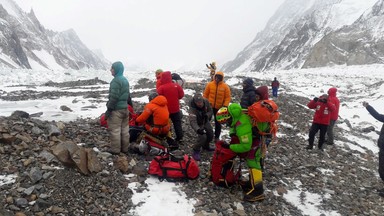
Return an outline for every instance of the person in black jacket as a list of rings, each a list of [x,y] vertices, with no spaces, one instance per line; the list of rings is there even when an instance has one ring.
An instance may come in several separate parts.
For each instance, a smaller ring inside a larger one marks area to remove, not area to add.
[[[197,138],[196,142],[193,146],[193,153],[192,157],[197,161],[201,160],[200,159],[200,152],[201,148],[208,151],[213,151],[214,149],[210,147],[209,143],[213,140],[213,129],[210,123],[213,113],[211,106],[207,99],[204,99],[200,93],[196,93],[189,103],[189,120],[192,128],[197,134]]]
[[[241,98],[240,104],[243,109],[246,109],[254,103],[256,102],[256,89],[253,85],[254,83],[252,79],[250,78],[246,78],[243,82],[243,94]]]
[[[384,181],[384,125],[383,123],[379,137],[378,141],[379,153],[379,167],[378,171],[379,171],[380,178]],[[383,114],[379,114],[375,109],[366,102],[363,102],[363,105],[374,118],[379,121],[384,123],[384,116]],[[384,192],[384,191],[382,192],[383,194]]]

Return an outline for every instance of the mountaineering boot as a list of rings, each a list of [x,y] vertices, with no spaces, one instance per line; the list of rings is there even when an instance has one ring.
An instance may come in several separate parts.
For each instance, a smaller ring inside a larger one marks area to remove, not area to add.
[[[240,185],[243,191],[243,192],[247,192],[251,190],[252,188],[252,186],[249,180],[241,180],[240,182],[239,180],[239,185]]]
[[[312,145],[310,144],[305,148],[309,150],[313,149],[313,143]]]
[[[265,200],[264,199],[264,192],[262,180],[262,174],[261,170],[259,170],[252,168],[249,172],[249,184],[246,184],[244,188],[245,189],[247,189],[246,186],[250,186],[249,190],[245,192],[244,193],[244,201],[252,202]]]
[[[201,160],[200,155],[200,151],[194,150],[193,151],[192,158],[196,161],[200,161]]]

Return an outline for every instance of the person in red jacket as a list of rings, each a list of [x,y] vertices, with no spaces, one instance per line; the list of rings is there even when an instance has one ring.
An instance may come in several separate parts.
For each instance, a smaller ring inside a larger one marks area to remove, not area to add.
[[[330,122],[331,112],[335,111],[335,105],[328,100],[328,94],[324,94],[318,98],[316,97],[307,104],[308,108],[313,109],[315,109],[315,112],[312,125],[309,132],[309,140],[308,138],[309,145],[305,148],[309,149],[313,149],[314,139],[316,134],[320,129],[320,136],[318,142],[318,146],[319,150],[323,151],[323,146],[325,139],[325,135],[327,131],[328,126]]]
[[[279,86],[279,82],[275,76],[274,79],[271,84],[272,89],[273,97],[277,97]]]
[[[336,95],[337,90],[338,89],[333,87],[328,90],[328,100],[335,105],[335,109],[332,113],[331,111],[330,123],[327,130],[327,138],[328,136],[327,143],[329,145],[333,145],[334,143],[334,136],[333,129],[338,118],[339,112],[340,102]]]
[[[182,118],[182,114],[180,110],[180,105],[179,100],[183,98],[184,96],[184,92],[182,88],[179,84],[175,83],[172,82],[172,78],[171,73],[170,71],[166,71],[162,73],[161,78],[161,84],[157,91],[159,95],[162,95],[167,99],[168,103],[168,108],[170,116],[171,119],[175,130],[176,136],[176,141],[180,144],[181,141],[183,137],[182,124],[181,120]]]

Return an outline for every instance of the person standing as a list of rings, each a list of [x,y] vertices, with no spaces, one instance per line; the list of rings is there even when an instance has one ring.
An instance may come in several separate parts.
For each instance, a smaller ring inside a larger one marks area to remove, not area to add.
[[[272,88],[272,91],[273,97],[277,97],[279,86],[279,82],[275,76],[274,79],[271,84]]]
[[[379,168],[378,170],[380,178],[384,181],[384,124],[383,125],[381,129],[378,141],[379,153]],[[363,102],[363,105],[372,116],[377,120],[384,123],[384,114],[379,114],[375,109],[366,102]],[[384,192],[384,191],[382,192],[383,194]]]
[[[231,136],[231,143],[224,142],[222,145],[223,148],[228,148],[234,152],[243,155],[246,161],[246,163],[249,169],[249,177],[248,181],[239,182],[244,192],[244,201],[252,202],[264,200],[264,193],[262,175],[261,159],[262,155],[260,140],[253,138],[252,129],[251,117],[243,112],[241,106],[235,102],[226,107],[220,108],[216,115],[217,121],[222,124],[227,123],[230,127],[229,133]]]
[[[333,145],[334,143],[334,134],[333,130],[337,120],[338,120],[340,102],[336,95],[337,90],[338,89],[333,87],[328,90],[328,100],[335,105],[335,109],[332,113],[331,111],[330,122],[330,123],[327,130],[327,138],[328,136],[327,143],[329,145]]]
[[[216,62],[213,62],[208,65],[207,63],[206,66],[210,71],[210,76],[212,82],[214,80],[214,76],[216,72],[217,67],[216,66]]]
[[[181,144],[183,136],[182,124],[181,120],[182,118],[182,114],[180,110],[180,105],[179,100],[183,98],[184,96],[184,92],[182,88],[179,84],[172,82],[172,78],[171,73],[170,71],[166,71],[162,73],[161,78],[161,84],[157,90],[158,94],[163,96],[167,99],[168,105],[169,114],[173,124],[175,130],[176,136],[176,141],[180,144]]]
[[[124,68],[123,64],[119,61],[113,63],[110,70],[113,77],[114,77],[110,83],[108,101],[106,105],[108,110],[105,113],[105,117],[107,120],[108,125],[108,129],[110,136],[111,142],[109,152],[113,154],[126,153],[128,152],[130,135],[129,134],[129,114],[127,101],[130,95],[129,88],[129,83],[127,79],[123,76]]]
[[[224,73],[220,71],[215,74],[214,79],[214,80],[208,83],[207,84],[204,91],[203,96],[205,98],[209,101],[211,106],[213,110],[214,119],[215,123],[215,141],[219,140],[221,132],[221,125],[216,119],[216,114],[218,110],[222,107],[226,107],[229,105],[231,98],[231,92],[229,87],[224,81]]]
[[[209,100],[204,99],[200,93],[196,93],[189,103],[189,120],[192,128],[197,134],[197,140],[193,147],[193,152],[192,156],[196,161],[200,161],[200,152],[201,148],[208,151],[213,151],[214,149],[210,147],[209,143],[213,140],[213,129],[210,123],[210,120],[212,117],[213,112],[211,106],[208,101]]]
[[[315,109],[315,112],[312,124],[309,132],[309,136],[307,149],[313,149],[315,135],[320,129],[320,134],[318,142],[318,146],[319,150],[323,151],[323,146],[325,139],[325,135],[327,131],[328,126],[330,122],[330,118],[331,114],[335,109],[335,105],[328,100],[328,94],[324,94],[318,98],[316,97],[307,104],[308,108],[313,109]]]
[[[250,106],[255,102],[256,102],[256,89],[253,85],[254,83],[252,79],[250,78],[246,78],[243,82],[243,94],[241,98],[240,104],[243,109],[247,109]]]
[[[155,71],[156,81],[156,89],[158,89],[160,87],[161,83],[161,75],[163,72],[163,70],[162,69],[158,69]]]

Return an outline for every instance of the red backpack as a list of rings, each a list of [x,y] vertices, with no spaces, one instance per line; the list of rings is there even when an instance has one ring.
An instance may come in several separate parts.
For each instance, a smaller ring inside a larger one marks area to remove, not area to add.
[[[135,121],[138,116],[139,115],[135,113],[133,109],[133,107],[128,104],[129,118],[129,126],[135,126],[136,124],[136,122]],[[105,113],[103,113],[100,117],[100,126],[108,128],[108,124],[106,119],[105,118]]]
[[[211,162],[210,173],[210,177],[213,183],[214,183],[219,186],[226,187],[227,187],[231,186],[237,182],[240,176],[240,168],[239,171],[235,173],[234,168],[234,160],[237,155],[236,153],[229,149],[225,148],[222,147],[223,140],[222,142],[221,140],[216,142],[216,146]]]
[[[248,107],[247,113],[251,118],[253,127],[257,128],[260,135],[271,135],[276,136],[277,130],[278,129],[276,121],[278,120],[279,116],[278,107],[276,103],[272,100],[263,100],[256,102]]]
[[[148,174],[159,176],[158,177],[161,181],[165,179],[168,181],[186,181],[190,179],[194,179],[198,178],[200,171],[197,163],[193,158],[186,154],[180,157],[174,156],[171,154],[167,154],[161,155],[155,157],[151,162],[148,169]]]

